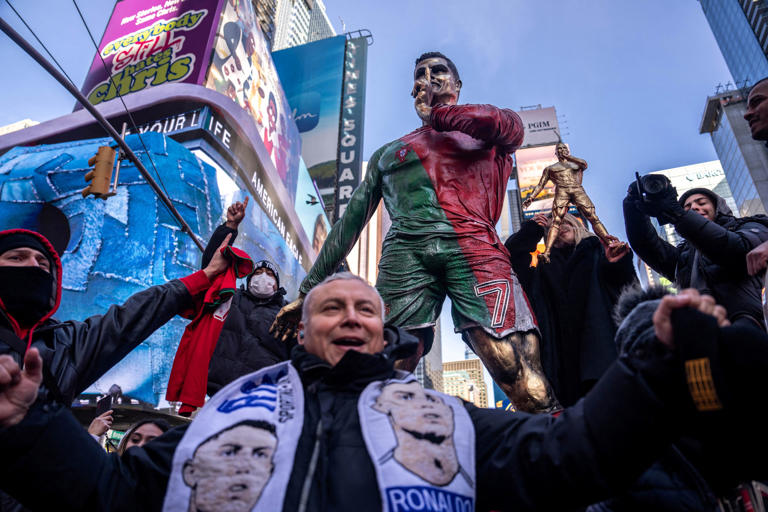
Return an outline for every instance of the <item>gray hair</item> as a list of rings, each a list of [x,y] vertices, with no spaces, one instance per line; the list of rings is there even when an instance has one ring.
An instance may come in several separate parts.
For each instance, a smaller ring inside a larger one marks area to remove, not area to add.
[[[364,279],[350,272],[344,271],[346,272],[338,272],[327,277],[321,282],[310,290],[305,297],[302,306],[302,316],[301,321],[305,323],[308,321],[310,306],[313,294],[319,287],[328,283],[339,280],[356,280],[364,284],[376,293],[378,300],[379,298],[382,321],[384,320],[385,314],[385,309],[384,302],[376,288],[372,286]]]

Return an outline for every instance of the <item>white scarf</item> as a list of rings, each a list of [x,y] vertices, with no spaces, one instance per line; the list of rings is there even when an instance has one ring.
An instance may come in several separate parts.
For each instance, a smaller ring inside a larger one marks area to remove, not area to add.
[[[300,378],[296,370],[287,361],[239,378],[222,389],[206,403],[189,426],[174,453],[171,473],[163,507],[164,512],[182,512],[204,510],[227,512],[245,510],[272,512],[281,510],[303,422],[304,400]]]
[[[163,512],[190,512],[198,510],[272,512],[281,512],[303,424],[304,396],[298,373],[287,361],[240,378],[225,387],[207,402],[190,425],[176,449],[163,507]],[[366,387],[357,403],[362,432],[370,458],[374,463],[384,512],[434,511],[469,512],[474,510],[475,492],[475,441],[474,428],[468,413],[458,399],[420,387],[412,375],[398,372],[403,378],[373,382]]]
[[[364,390],[358,403],[358,411],[364,439],[376,471],[384,512],[436,511],[469,512],[474,511],[475,491],[475,432],[471,418],[459,399],[431,390],[423,389],[411,373],[403,378],[371,383]]]

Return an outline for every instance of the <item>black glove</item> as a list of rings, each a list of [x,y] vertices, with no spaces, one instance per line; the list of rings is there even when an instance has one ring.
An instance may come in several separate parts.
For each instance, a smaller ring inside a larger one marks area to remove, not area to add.
[[[637,200],[636,205],[639,210],[647,215],[657,218],[660,224],[676,223],[686,212],[677,200],[677,192],[674,187],[670,187],[652,196],[647,193],[645,197]]]

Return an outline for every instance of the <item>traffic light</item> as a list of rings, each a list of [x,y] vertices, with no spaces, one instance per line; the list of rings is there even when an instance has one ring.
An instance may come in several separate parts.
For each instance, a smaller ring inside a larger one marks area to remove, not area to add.
[[[100,146],[97,153],[88,160],[88,165],[94,168],[85,174],[85,181],[90,181],[90,184],[81,191],[84,198],[92,193],[95,197],[106,200],[109,197],[115,195],[115,192],[110,192],[110,187],[116,152],[111,146]]]

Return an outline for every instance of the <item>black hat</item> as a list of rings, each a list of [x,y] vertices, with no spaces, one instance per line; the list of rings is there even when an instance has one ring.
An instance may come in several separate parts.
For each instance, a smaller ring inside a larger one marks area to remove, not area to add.
[[[247,281],[250,285],[250,281],[256,270],[263,268],[268,269],[272,271],[275,277],[277,289],[281,288],[280,287],[280,279],[279,274],[277,268],[274,264],[267,260],[262,260],[255,263],[253,269],[254,272],[249,276]]]
[[[0,236],[0,255],[10,250],[24,247],[34,249],[45,255],[48,259],[52,269],[55,264],[55,260],[50,251],[37,236],[20,230]]]
[[[700,187],[691,189],[685,192],[679,197],[678,201],[681,206],[684,206],[686,200],[692,195],[696,194],[700,194],[704,195],[710,199],[715,207],[716,209],[718,205],[719,196],[710,189]]]

